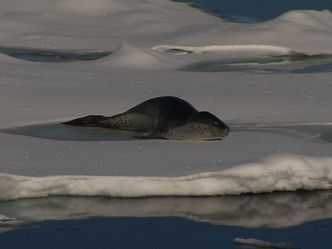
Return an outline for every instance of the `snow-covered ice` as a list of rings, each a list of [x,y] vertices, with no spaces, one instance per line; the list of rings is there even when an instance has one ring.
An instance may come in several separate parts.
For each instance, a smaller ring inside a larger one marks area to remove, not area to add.
[[[229,23],[183,4],[165,0],[96,0],[93,5],[86,1],[71,0],[57,1],[32,0],[25,4],[20,1],[2,1],[0,20],[0,103],[2,107],[0,111],[0,199],[10,199],[56,195],[110,196],[125,197],[156,196],[202,196],[270,192],[278,190],[319,189],[332,189],[331,106],[332,72],[301,74],[245,72],[200,72],[184,69],[197,63],[252,64],[257,60],[272,68],[282,66],[299,68],[330,61],[332,52],[332,13],[328,11],[292,11],[270,21],[252,24]],[[206,110],[216,115],[233,129],[228,137],[221,141],[211,142],[186,142],[113,138],[109,131],[66,127],[58,123],[89,114],[111,115],[122,112],[146,99],[164,95],[174,95],[185,99],[201,110]],[[88,51],[105,53],[103,58],[92,60],[81,60]],[[38,61],[39,56],[51,56],[54,62]],[[65,62],[69,55],[71,62]]]
[[[150,176],[81,176],[83,175],[33,177],[4,174],[0,174],[1,199],[11,199],[35,197],[44,197],[52,195],[91,196],[130,197],[163,196],[199,196],[232,195],[247,193],[257,193],[279,191],[330,189],[332,186],[331,182],[332,172],[329,167],[331,158],[319,158],[304,156],[285,155],[281,154],[258,162],[234,166],[227,169],[220,170],[213,172],[206,172],[183,176],[172,177]]]

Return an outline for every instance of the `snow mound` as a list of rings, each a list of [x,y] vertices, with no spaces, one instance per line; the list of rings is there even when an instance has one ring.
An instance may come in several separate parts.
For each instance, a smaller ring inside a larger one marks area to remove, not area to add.
[[[98,64],[106,65],[110,65],[115,67],[126,68],[150,69],[158,69],[167,67],[167,65],[149,51],[142,48],[136,47],[128,43],[123,43],[117,51],[115,51],[114,55],[99,63]]]
[[[295,11],[290,11],[283,14],[276,19],[277,20],[285,21],[305,27],[309,27],[313,29],[316,29],[327,30],[332,28],[332,15],[331,11],[327,10],[322,11],[306,10],[297,10]]]
[[[332,158],[317,158],[306,156],[289,155],[285,155],[271,156],[259,162],[235,166],[231,168],[214,172],[205,172],[197,174],[178,177],[155,177],[133,176],[64,176],[32,177],[3,174],[0,175],[0,187],[2,190],[0,194],[0,199],[11,199],[54,196],[54,195],[85,196],[130,197],[163,196],[203,196],[234,195],[250,193],[260,193],[278,191],[313,190],[320,189],[332,189]]]

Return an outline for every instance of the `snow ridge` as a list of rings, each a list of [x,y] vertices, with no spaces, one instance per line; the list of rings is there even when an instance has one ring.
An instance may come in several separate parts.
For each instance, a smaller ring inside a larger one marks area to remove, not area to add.
[[[234,195],[250,193],[260,193],[278,191],[312,190],[321,189],[332,189],[332,157],[324,158],[286,154],[284,155],[271,156],[259,162],[240,165],[224,170],[213,172],[206,172],[192,175],[177,177],[155,177],[133,176],[62,176],[32,177],[3,174],[0,175],[0,187],[2,190],[0,194],[0,199],[12,199],[53,196],[58,195],[81,196],[135,197],[160,196],[203,196]]]

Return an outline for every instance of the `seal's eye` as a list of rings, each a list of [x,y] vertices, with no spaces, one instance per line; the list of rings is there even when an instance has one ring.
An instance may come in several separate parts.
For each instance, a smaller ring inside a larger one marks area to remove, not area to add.
[[[220,122],[214,121],[213,120],[213,125],[216,125],[216,127],[219,123]]]

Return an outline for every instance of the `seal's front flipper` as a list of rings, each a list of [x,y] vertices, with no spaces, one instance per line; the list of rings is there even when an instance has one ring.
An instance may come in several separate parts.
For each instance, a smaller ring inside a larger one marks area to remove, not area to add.
[[[100,121],[101,121],[108,117],[106,117],[101,115],[90,115],[88,116],[76,119],[69,121],[61,123],[67,125],[79,126],[94,127],[99,125]]]

